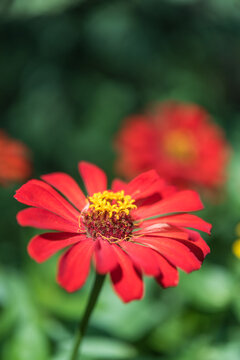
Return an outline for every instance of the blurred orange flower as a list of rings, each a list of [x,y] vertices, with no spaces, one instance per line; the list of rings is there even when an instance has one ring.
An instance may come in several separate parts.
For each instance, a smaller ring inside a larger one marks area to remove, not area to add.
[[[226,167],[229,157],[229,146],[226,141],[223,132],[217,125],[213,123],[211,118],[205,110],[199,106],[194,104],[186,104],[175,102],[166,102],[161,105],[153,109],[150,113],[132,116],[126,120],[118,135],[115,143],[118,154],[118,158],[116,164],[117,172],[129,179],[144,171],[154,168],[158,170],[158,174],[174,184],[182,186],[196,185],[207,188],[216,188],[222,185],[226,179]]]
[[[31,166],[29,158],[30,158],[29,151],[27,147],[21,142],[11,138],[2,130],[0,130],[0,185],[6,185],[10,183],[22,181],[29,177],[31,173]]]

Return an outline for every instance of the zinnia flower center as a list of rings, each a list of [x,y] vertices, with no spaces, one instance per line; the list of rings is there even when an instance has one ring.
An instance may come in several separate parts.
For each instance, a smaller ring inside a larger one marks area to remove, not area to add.
[[[89,236],[95,239],[100,238],[112,242],[116,242],[124,240],[128,240],[131,236],[134,226],[130,211],[138,207],[134,204],[135,200],[129,195],[125,195],[123,191],[117,192],[105,191],[94,194],[88,198],[89,202],[89,206],[87,210],[83,211],[82,216],[82,222],[86,229]]]
[[[184,163],[192,161],[194,159],[196,155],[194,143],[193,139],[186,133],[182,131],[173,131],[168,134],[164,140],[164,147],[167,154],[171,157],[180,162]]]

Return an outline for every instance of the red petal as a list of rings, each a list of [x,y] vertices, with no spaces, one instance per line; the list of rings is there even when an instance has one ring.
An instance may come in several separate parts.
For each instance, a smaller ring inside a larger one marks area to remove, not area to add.
[[[63,231],[74,233],[78,232],[78,225],[77,221],[73,222],[67,220],[46,210],[37,208],[28,208],[21,211],[17,214],[17,219],[18,223],[22,226],[28,226],[43,229]]]
[[[165,186],[165,181],[162,180],[154,169],[141,174],[132,180],[126,187],[126,194],[128,194],[132,196],[135,200],[147,197],[157,192],[160,192]]]
[[[81,288],[84,284],[88,275],[90,266],[91,259],[94,248],[94,241],[87,239],[86,241],[82,241],[72,247],[60,258],[58,275],[57,278],[59,284],[65,289],[69,292],[75,291]]]
[[[28,246],[28,253],[35,261],[39,262],[43,262],[60,250],[70,245],[74,244],[87,238],[83,235],[74,234],[68,233],[43,233],[45,234],[38,235],[32,238]]]
[[[90,163],[84,162],[80,162],[79,165],[79,171],[82,177],[87,191],[90,196],[94,194],[94,193],[101,192],[107,189],[107,179],[106,175],[103,170],[102,170],[98,167]]]
[[[58,215],[71,221],[76,221],[80,213],[72,207],[67,201],[50,186],[42,181],[36,180],[30,180],[19,189],[14,196],[18,201],[30,206],[31,206],[48,210]]]
[[[113,284],[114,289],[121,299],[126,303],[136,299],[141,299],[143,295],[143,283],[140,275],[134,267],[132,262],[129,257],[118,245],[112,244],[112,246],[117,256],[118,260],[119,266],[111,272],[111,277]]]
[[[42,179],[54,187],[59,191],[74,205],[80,210],[86,205],[86,198],[85,196],[76,182],[72,177],[67,174],[58,172],[59,173],[54,173],[45,175],[41,177]]]
[[[181,191],[176,193],[169,197],[160,201],[154,205],[141,207],[133,211],[134,217],[138,219],[152,217],[150,216],[155,216],[163,214],[182,212],[194,211],[202,209],[203,205],[198,194],[194,191],[188,190],[184,190],[186,191]]]
[[[159,265],[157,259],[159,256],[155,251],[150,248],[147,247],[136,243],[126,242],[122,242],[121,246],[128,254],[132,259],[135,264],[147,275],[151,275],[155,276],[159,275],[160,271]]]
[[[144,238],[139,238],[138,241],[151,247],[156,250],[166,258],[170,262],[175,266],[176,266],[188,273],[197,270],[201,267],[202,261],[197,258],[190,248],[179,241],[172,239],[168,239],[156,238],[148,237]]]
[[[126,191],[127,185],[127,183],[119,179],[114,179],[112,183],[112,184],[111,188],[113,192],[118,192],[122,190]]]
[[[199,247],[203,253],[204,257],[209,253],[210,253],[210,249],[206,242],[204,241],[198,232],[191,230],[185,230],[188,232],[190,241],[192,241],[195,245]]]
[[[196,257],[197,258],[198,258],[201,263],[202,263],[205,257],[203,253],[203,252],[200,247],[197,246],[197,245],[190,241],[182,240],[177,240],[185,246],[189,248],[189,249]]]
[[[159,265],[161,269],[161,274],[155,278],[158,283],[164,288],[177,286],[179,281],[179,275],[178,271],[175,266],[174,266],[163,257],[159,255],[158,262],[159,260]]]
[[[146,235],[162,237],[167,237],[177,239],[188,240],[189,236],[187,232],[185,230],[174,227],[167,224],[156,224],[156,223],[152,225],[141,229],[135,233],[137,237],[137,235]]]
[[[118,259],[113,249],[112,250],[112,245],[110,244],[106,241],[102,240],[97,240],[95,243],[95,255],[94,253],[95,264],[97,272],[102,273],[100,274],[105,274],[111,271],[118,266]]]
[[[163,198],[162,194],[159,192],[160,193],[155,193],[151,195],[146,198],[142,198],[137,200],[135,204],[137,205],[137,208],[139,208],[143,206],[149,206],[154,204],[162,200]]]
[[[173,215],[160,217],[156,219],[150,220],[147,221],[140,224],[141,228],[144,228],[151,225],[158,223],[169,224],[182,227],[187,227],[194,228],[198,230],[203,231],[209,234],[210,234],[211,229],[212,225],[208,223],[197,216],[196,215],[188,214],[176,214],[178,215]]]
[[[159,284],[161,284],[164,288],[172,286],[177,286],[179,279],[179,275],[177,269],[162,256],[157,252],[148,247],[137,244],[133,244],[129,242],[124,244],[124,248],[140,268],[148,275],[155,275],[157,280]]]

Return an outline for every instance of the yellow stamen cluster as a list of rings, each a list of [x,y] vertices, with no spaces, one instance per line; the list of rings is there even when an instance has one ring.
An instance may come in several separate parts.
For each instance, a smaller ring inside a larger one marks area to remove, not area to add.
[[[103,213],[107,212],[109,217],[111,218],[113,214],[114,213],[117,218],[118,218],[120,214],[124,213],[129,216],[130,210],[136,209],[138,207],[134,204],[135,200],[129,195],[125,195],[123,189],[122,191],[116,192],[106,191],[93,194],[93,196],[88,197],[90,204],[89,208],[91,208],[98,212]]]

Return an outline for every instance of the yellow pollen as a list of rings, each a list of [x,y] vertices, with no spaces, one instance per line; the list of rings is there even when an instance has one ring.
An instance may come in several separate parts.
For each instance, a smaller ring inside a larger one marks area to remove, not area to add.
[[[135,209],[138,207],[134,204],[135,200],[129,195],[125,195],[123,189],[122,191],[116,192],[107,191],[96,193],[95,192],[92,196],[88,197],[90,204],[89,208],[91,208],[98,212],[103,213],[107,212],[110,218],[112,217],[113,213],[115,213],[117,217],[122,213],[129,215],[130,211],[131,210]]]
[[[185,132],[176,130],[168,134],[168,135],[164,140],[164,147],[166,152],[172,157],[182,162],[187,162],[192,160],[196,155],[194,143],[192,138],[186,133]]]
[[[232,246],[232,250],[234,255],[240,259],[240,239],[239,239],[235,241]]]

